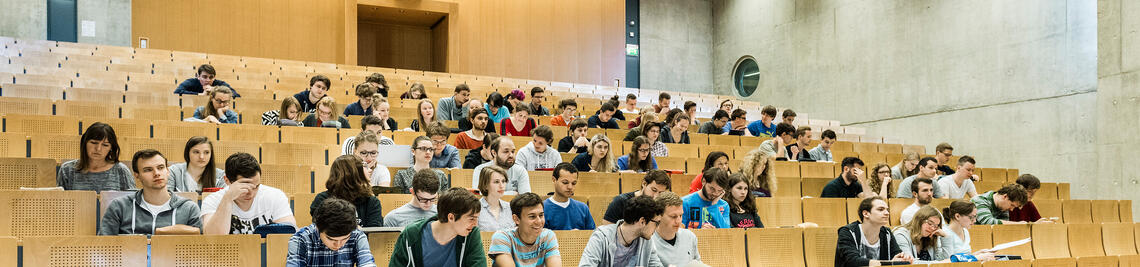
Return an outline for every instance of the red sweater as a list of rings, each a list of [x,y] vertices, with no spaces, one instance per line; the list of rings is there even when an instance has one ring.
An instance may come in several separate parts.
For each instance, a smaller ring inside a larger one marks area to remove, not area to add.
[[[1010,212],[1010,221],[1035,222],[1042,217],[1031,200],[1024,205],[1020,208],[1017,208],[1011,211]]]

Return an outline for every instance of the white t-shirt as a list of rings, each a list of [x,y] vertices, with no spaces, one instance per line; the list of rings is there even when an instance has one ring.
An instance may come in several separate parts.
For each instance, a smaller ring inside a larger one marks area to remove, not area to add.
[[[289,200],[284,192],[279,189],[262,184],[257,191],[249,210],[241,210],[235,202],[228,203],[231,207],[231,228],[229,234],[252,234],[257,226],[271,224],[276,220],[293,215],[290,207]],[[228,187],[204,197],[202,204],[202,216],[215,213],[224,195],[230,187]]]
[[[863,237],[860,241],[861,245],[860,249],[860,253],[862,253],[865,258],[872,259],[877,259],[879,256],[880,246],[882,240],[878,240],[876,243],[872,244],[868,242],[868,238],[862,233],[862,227],[856,227],[860,230],[859,234]]]
[[[905,225],[911,221],[920,207],[917,203],[912,203],[912,204],[902,211],[900,215],[900,224]]]
[[[164,203],[161,205],[153,205],[148,202],[144,201],[142,201],[145,205],[146,209],[153,215],[151,216],[155,216],[160,213],[171,209],[169,204],[168,203]]]
[[[965,179],[961,186],[957,186],[953,177],[954,176],[945,176],[938,181],[941,188],[948,194],[950,199],[963,199],[969,192],[976,196],[977,194],[976,189],[972,180],[973,179]]]
[[[371,172],[370,183],[373,186],[391,186],[391,177],[390,170],[385,166],[378,163],[374,170]]]

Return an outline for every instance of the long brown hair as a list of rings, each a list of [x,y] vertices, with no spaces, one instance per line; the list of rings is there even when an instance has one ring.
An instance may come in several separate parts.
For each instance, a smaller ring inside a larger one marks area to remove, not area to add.
[[[755,197],[750,191],[745,195],[745,200],[741,202],[736,201],[734,196],[730,195],[724,198],[729,205],[732,213],[736,213],[737,210],[743,209],[747,213],[757,213],[757,208],[755,202]],[[729,175],[729,183],[730,187],[725,189],[731,194],[732,187],[734,187],[738,184],[746,181],[744,180],[745,174],[737,172]]]
[[[637,136],[633,142],[631,151],[627,154],[628,158],[628,169],[639,172],[648,172],[652,167],[650,163],[654,161],[652,154],[646,151],[647,157],[644,161],[640,159],[640,153],[639,149],[641,145],[651,146],[651,142],[644,136]]]
[[[364,174],[362,160],[354,155],[344,155],[337,157],[331,166],[329,179],[325,183],[326,189],[332,197],[343,199],[351,202],[358,198],[372,196],[369,180]]]
[[[279,111],[278,121],[285,119],[289,119],[292,120],[297,121],[301,120],[300,115],[303,111],[299,102],[295,98],[291,97],[285,97],[282,101]],[[298,111],[298,118],[288,118],[288,111],[290,107],[296,107]]]
[[[198,178],[199,182],[200,188],[214,188],[219,186],[216,183],[216,166],[215,162],[214,147],[211,141],[205,136],[196,136],[189,139],[186,144],[184,150],[184,158],[189,169],[190,161],[190,152],[193,147],[202,144],[207,144],[211,153],[211,157]]]
[[[78,164],[75,169],[82,173],[88,172],[87,168],[91,166],[91,161],[88,156],[87,143],[92,140],[109,140],[111,147],[104,160],[111,163],[118,163],[119,159],[120,147],[115,133],[112,127],[106,123],[96,122],[89,126],[82,136],[80,142],[80,156],[78,160]]]

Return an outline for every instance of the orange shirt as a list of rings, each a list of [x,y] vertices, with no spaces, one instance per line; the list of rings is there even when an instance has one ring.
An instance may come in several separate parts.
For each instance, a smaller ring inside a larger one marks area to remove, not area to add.
[[[466,131],[459,133],[456,137],[455,142],[455,146],[459,149],[473,149],[482,147],[483,141],[481,140],[476,140],[469,136]]]
[[[561,115],[557,116],[554,116],[551,120],[551,126],[568,126],[568,123],[565,121]]]

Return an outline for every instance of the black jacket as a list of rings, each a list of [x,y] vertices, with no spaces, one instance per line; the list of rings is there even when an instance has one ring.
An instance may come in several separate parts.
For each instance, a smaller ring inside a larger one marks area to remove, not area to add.
[[[853,267],[868,266],[871,260],[890,260],[896,255],[902,252],[897,243],[892,237],[890,230],[886,227],[881,227],[879,234],[880,247],[878,257],[874,259],[870,259],[863,257],[860,249],[863,236],[860,231],[860,223],[857,221],[849,224],[838,229],[838,238],[834,266],[839,267]]]
[[[463,169],[473,169],[478,166],[488,161],[482,158],[481,153],[482,147],[479,148],[471,149],[465,157],[463,164]]]
[[[574,140],[569,136],[567,136],[562,139],[559,142],[557,150],[561,153],[583,153],[587,152],[587,147],[584,146],[580,147],[576,147]]]

